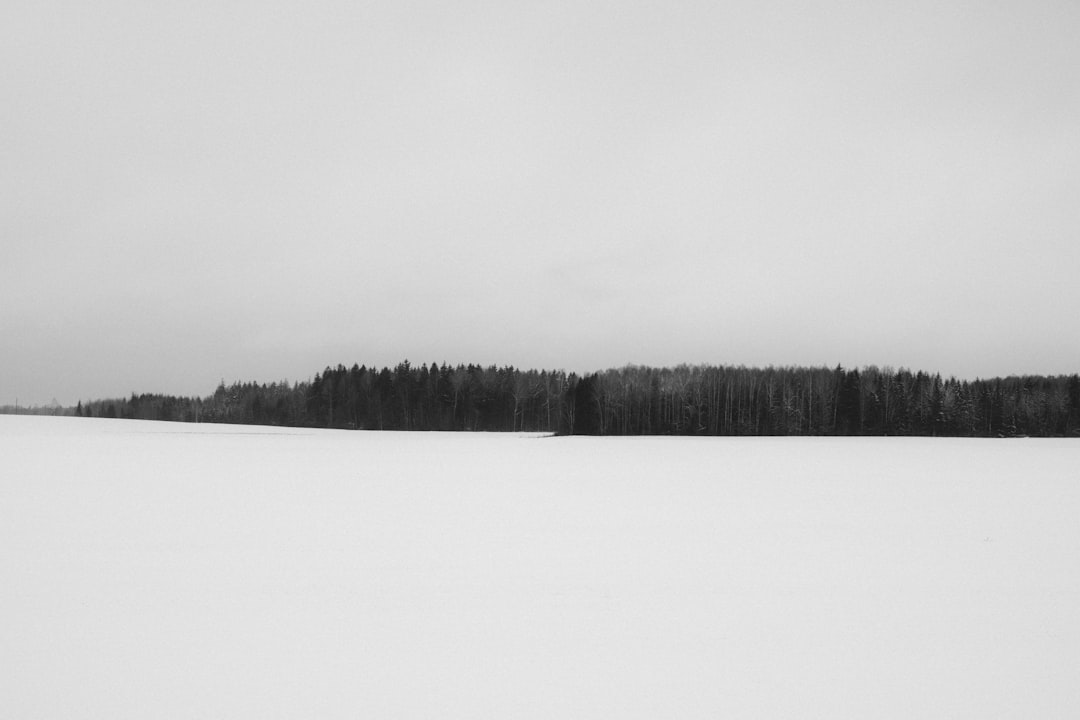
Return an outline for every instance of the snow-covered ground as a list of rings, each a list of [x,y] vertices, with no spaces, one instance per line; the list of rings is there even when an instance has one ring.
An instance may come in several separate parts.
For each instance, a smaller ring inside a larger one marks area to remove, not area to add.
[[[0,716],[7,718],[878,718],[1076,718],[1080,708],[1080,442],[1069,440],[549,438],[504,434],[371,433],[0,415]]]

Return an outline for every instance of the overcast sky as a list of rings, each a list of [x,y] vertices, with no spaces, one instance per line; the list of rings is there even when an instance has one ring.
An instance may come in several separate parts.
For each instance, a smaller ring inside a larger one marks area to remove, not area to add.
[[[207,395],[220,380],[304,380],[328,365],[464,362],[586,371],[627,364],[892,365],[963,377],[1080,371],[1080,6],[1074,2],[533,2],[67,2],[6,0],[0,11],[0,404],[62,402],[146,392]]]

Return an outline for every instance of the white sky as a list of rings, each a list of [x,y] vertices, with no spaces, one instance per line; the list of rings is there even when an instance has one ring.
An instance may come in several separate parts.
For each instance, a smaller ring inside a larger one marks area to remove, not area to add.
[[[476,362],[585,371],[629,363],[894,365],[971,377],[1027,372],[1053,374],[1080,370],[1080,242],[1080,5],[1074,2],[587,3],[63,2],[9,0],[0,9],[0,404],[112,396],[140,392],[208,394],[219,380],[305,379],[329,363]]]

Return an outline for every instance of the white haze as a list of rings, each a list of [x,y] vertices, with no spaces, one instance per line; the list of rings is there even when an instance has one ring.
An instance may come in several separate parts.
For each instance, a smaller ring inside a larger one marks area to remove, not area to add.
[[[150,392],[205,396],[221,380],[305,380],[328,364],[473,363],[587,371],[630,364],[901,365],[961,377],[1076,372],[1080,348],[1074,317],[1080,302],[1080,202],[1080,4],[1073,2],[771,2],[336,2],[6,0],[0,14],[0,404],[62,402]]]
[[[889,718],[1072,719],[1080,705],[1080,482],[1080,445],[1072,441],[866,438],[545,438],[508,434],[379,433],[0,416],[0,716],[15,718],[482,718]]]

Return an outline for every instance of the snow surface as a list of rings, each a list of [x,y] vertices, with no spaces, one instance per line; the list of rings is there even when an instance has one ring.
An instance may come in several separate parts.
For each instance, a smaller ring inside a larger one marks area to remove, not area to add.
[[[686,438],[545,438],[508,434],[373,433],[0,415],[0,716],[7,718],[915,718],[1075,718],[1080,707],[1080,442],[1065,440]]]

